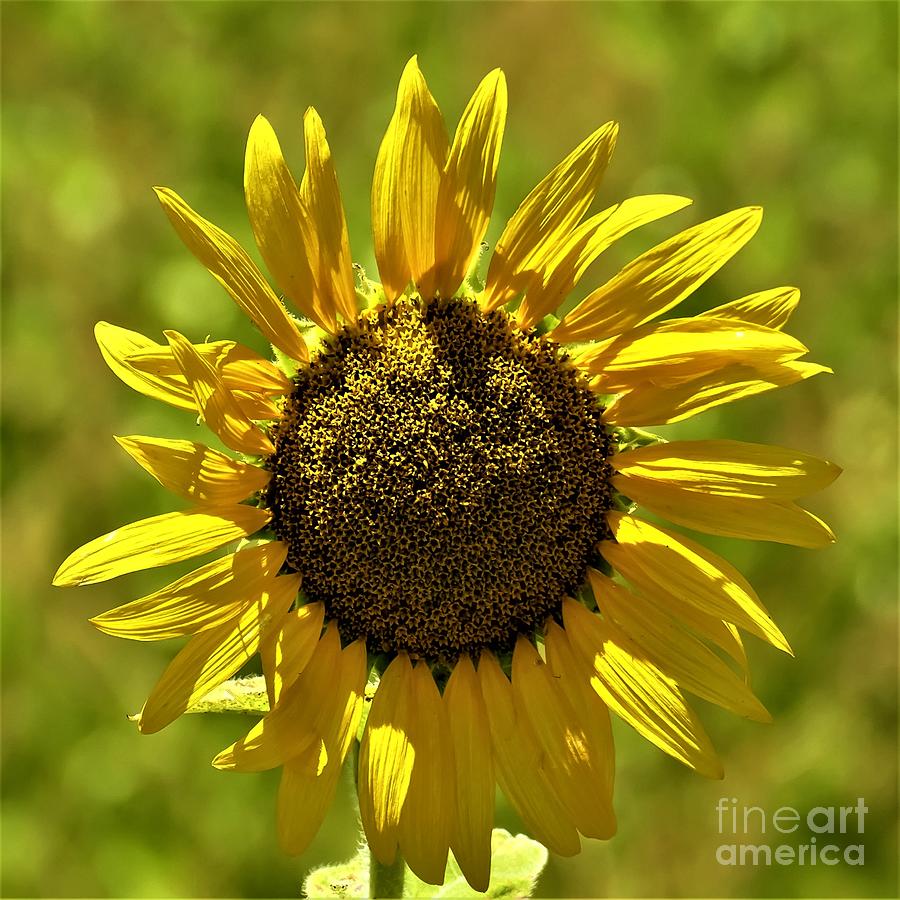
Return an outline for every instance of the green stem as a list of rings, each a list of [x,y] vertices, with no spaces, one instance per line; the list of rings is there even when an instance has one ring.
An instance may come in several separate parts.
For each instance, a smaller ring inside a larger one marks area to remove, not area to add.
[[[382,865],[370,851],[370,886],[369,897],[373,900],[398,900],[404,896],[405,862],[398,851],[394,862],[390,865]]]

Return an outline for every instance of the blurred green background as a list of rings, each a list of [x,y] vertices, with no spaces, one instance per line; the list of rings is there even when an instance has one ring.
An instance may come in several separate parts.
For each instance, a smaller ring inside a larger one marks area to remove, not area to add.
[[[727,766],[725,783],[706,782],[618,727],[617,838],[589,843],[575,860],[552,859],[540,884],[541,896],[897,896],[896,354],[897,250],[897,6],[892,3],[189,3],[6,3],[3,8],[3,873],[5,897],[296,897],[306,868],[351,856],[356,842],[350,795],[342,793],[313,847],[298,861],[280,855],[274,833],[274,775],[238,776],[214,771],[209,759],[250,725],[239,717],[185,717],[158,736],[140,737],[124,715],[136,711],[175,648],[115,641],[92,630],[86,617],[159,587],[175,572],[141,574],[98,586],[62,591],[48,586],[54,569],[75,546],[120,524],[172,508],[168,497],[117,449],[111,434],[190,435],[193,425],[183,414],[132,394],[106,369],[92,339],[93,322],[103,318],[161,339],[162,328],[177,328],[193,339],[235,337],[264,348],[227,296],[179,244],[149,189],[169,185],[251,248],[241,189],[244,140],[257,112],[272,120],[297,174],[302,171],[301,112],[312,103],[323,116],[338,166],[356,260],[372,267],[368,204],[371,172],[403,64],[415,51],[452,128],[479,77],[500,65],[509,81],[510,107],[491,241],[524,195],[576,142],[608,118],[621,121],[620,141],[599,202],[652,191],[687,193],[696,205],[614,247],[585,279],[584,292],[664,234],[731,208],[757,202],[767,208],[763,228],[752,244],[690,302],[691,311],[785,282],[802,287],[804,299],[790,329],[838,373],[690,420],[672,434],[775,442],[830,456],[847,471],[812,507],[834,525],[840,543],[823,552],[711,540],[749,576],[793,643],[795,661],[757,643],[751,647],[756,690],[775,716],[771,727],[748,723],[705,706],[702,714]],[[723,867],[716,864],[716,802],[721,795],[767,809],[867,802],[864,867]],[[516,819],[501,805],[498,823],[515,830]]]

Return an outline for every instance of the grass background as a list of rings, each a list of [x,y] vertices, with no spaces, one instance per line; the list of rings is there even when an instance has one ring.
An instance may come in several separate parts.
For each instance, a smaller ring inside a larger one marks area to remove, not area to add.
[[[710,542],[749,576],[793,643],[795,661],[757,643],[751,647],[756,690],[775,716],[771,727],[736,720],[706,706],[702,713],[727,765],[725,783],[704,782],[622,728],[617,728],[619,835],[609,843],[592,842],[573,860],[552,859],[539,886],[542,896],[897,896],[897,584],[896,580],[897,6],[891,3],[100,3],[3,3],[3,879],[4,896],[119,897],[296,896],[306,868],[350,856],[356,841],[350,796],[342,793],[310,851],[298,861],[280,855],[274,836],[274,777],[219,774],[208,761],[250,724],[232,716],[184,718],[158,736],[140,737],[128,722],[175,649],[118,642],[92,630],[86,617],[158,587],[167,578],[154,572],[69,592],[48,586],[55,567],[73,547],[126,521],[171,509],[169,499],[113,444],[112,433],[190,434],[186,416],[133,394],[110,374],[95,348],[91,326],[101,318],[160,338],[162,328],[177,328],[193,339],[234,336],[263,349],[226,295],[178,243],[149,189],[167,184],[251,248],[241,191],[243,146],[253,116],[270,117],[297,172],[302,171],[301,113],[313,103],[325,121],[341,178],[355,259],[372,266],[368,205],[370,175],[402,67],[415,51],[452,127],[480,76],[499,64],[509,80],[510,110],[491,238],[534,183],[588,132],[610,117],[622,123],[618,150],[601,192],[601,203],[648,191],[683,192],[697,199],[694,207],[636,235],[606,255],[584,281],[585,291],[665,233],[737,206],[758,202],[767,208],[762,231],[688,306],[692,311],[777,284],[796,283],[805,295],[791,330],[838,373],[690,420],[672,433],[776,442],[826,455],[845,467],[844,476],[812,506],[834,524],[840,543],[822,553],[726,540]],[[716,864],[715,804],[721,795],[767,809],[867,802],[864,867],[724,868]],[[499,825],[518,827],[507,807],[499,806]]]

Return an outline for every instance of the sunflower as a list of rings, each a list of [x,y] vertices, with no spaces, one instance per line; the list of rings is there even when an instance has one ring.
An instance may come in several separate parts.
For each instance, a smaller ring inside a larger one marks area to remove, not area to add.
[[[818,548],[834,540],[828,526],[794,502],[834,480],[838,467],[797,450],[724,440],[664,442],[643,430],[829,371],[802,359],[808,348],[782,331],[800,296],[790,287],[762,290],[693,317],[660,319],[720,269],[754,234],[762,220],[759,207],[741,208],[689,228],[642,254],[558,319],[554,314],[595,259],[621,236],[690,204],[678,195],[637,196],[587,215],[616,142],[617,126],[609,122],[585,139],[525,198],[498,239],[482,283],[475,273],[492,207],[507,104],[504,76],[496,69],[478,85],[451,140],[414,57],[403,71],[395,109],[376,160],[371,207],[380,285],[354,269],[336,173],[321,120],[312,108],[304,116],[306,172],[297,186],[267,119],[257,117],[248,136],[244,185],[250,222],[261,256],[296,318],[241,246],[166,188],[156,192],[178,235],[272,344],[274,361],[230,340],[193,343],[176,331],[165,331],[166,344],[101,321],[95,334],[106,363],[130,388],[198,416],[233,455],[192,441],[118,436],[125,453],[190,507],[126,525],[75,550],[56,573],[55,585],[85,584],[185,560],[238,541],[235,551],[91,621],[105,633],[142,641],[190,636],[150,694],[137,722],[145,734],[165,727],[259,654],[271,709],[248,734],[214,758],[217,768],[241,771],[282,770],[277,806],[279,840],[289,854],[303,851],[320,826],[349,753],[355,754],[360,815],[371,852],[385,866],[401,856],[425,882],[442,882],[449,848],[473,888],[487,887],[496,784],[533,835],[558,855],[578,853],[580,836],[609,839],[614,832],[612,711],[672,757],[711,779],[722,777],[722,766],[686,693],[753,720],[770,718],[748,685],[742,630],[788,653],[790,645],[745,579],[726,561],[654,517],[707,533]]]

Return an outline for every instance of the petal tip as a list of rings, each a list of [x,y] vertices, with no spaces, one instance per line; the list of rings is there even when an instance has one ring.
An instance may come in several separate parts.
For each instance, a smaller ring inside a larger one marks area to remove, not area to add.
[[[744,216],[752,227],[758,228],[763,219],[764,211],[762,206],[758,205],[751,205],[743,209]]]
[[[211,766],[221,771],[228,771],[234,769],[233,754],[232,752],[234,744],[216,755],[211,762]]]
[[[85,583],[91,583],[83,575],[78,574],[78,562],[75,558],[80,550],[75,550],[60,564],[53,577],[51,582],[52,586],[59,587],[64,587],[79,586]]]
[[[66,578],[64,570],[65,564],[62,564],[55,574],[51,582],[52,586],[56,587],[77,586],[79,582],[77,581],[72,581]]]
[[[507,82],[504,70],[500,67],[496,67],[487,74],[484,80],[492,87],[494,91],[505,94],[507,90]]]
[[[249,130],[247,146],[249,154],[252,142],[263,134],[267,136],[274,135],[274,129],[267,117],[260,113],[254,119]]]
[[[402,92],[405,83],[409,80],[418,77],[422,77],[422,75],[418,60],[418,54],[413,54],[409,59],[405,65],[401,75],[399,90]]]
[[[320,128],[322,127],[322,120],[320,115],[314,106],[309,105],[304,112],[303,117],[304,126],[314,126]]]
[[[160,722],[153,719],[148,719],[146,715],[146,703],[144,707],[138,714],[130,716],[128,720],[136,723],[138,730],[141,734],[151,734],[159,732],[167,723],[164,721]]]

